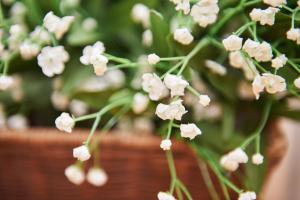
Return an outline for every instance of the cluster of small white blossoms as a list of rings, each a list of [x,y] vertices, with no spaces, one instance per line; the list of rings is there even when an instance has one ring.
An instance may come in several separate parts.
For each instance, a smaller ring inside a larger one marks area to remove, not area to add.
[[[269,73],[264,73],[260,75],[255,68],[255,67],[252,63],[252,67],[248,64],[252,61],[246,61],[241,52],[238,51],[242,49],[249,55],[249,57],[253,58],[259,62],[266,62],[271,61],[271,66],[276,69],[283,67],[287,63],[288,59],[284,54],[280,55],[273,59],[272,48],[270,44],[264,41],[262,43],[248,39],[247,39],[243,46],[242,41],[243,39],[235,35],[232,35],[223,40],[223,44],[226,50],[232,51],[229,56],[231,65],[235,66],[237,68],[241,68],[248,65],[248,69],[249,68],[255,69],[256,73],[252,80],[253,80],[252,85],[252,89],[254,94],[257,100],[259,97],[261,92],[265,89],[268,93],[273,94],[280,92],[286,91],[286,83],[285,79],[280,76]]]
[[[101,168],[97,167],[93,167],[89,169],[87,175],[85,176],[84,172],[81,167],[80,167],[76,165],[69,165],[65,170],[65,175],[70,182],[76,185],[79,185],[83,183],[86,178],[87,182],[93,185],[98,187],[102,186],[107,183],[108,177],[105,171]]]
[[[80,58],[81,63],[85,65],[93,65],[94,71],[96,75],[101,76],[106,72],[107,68],[108,58],[103,55],[103,54],[105,50],[104,44],[102,42],[98,41],[92,46],[86,46],[83,50],[83,54]]]
[[[250,16],[253,21],[260,22],[261,25],[270,25],[270,26],[274,25],[275,21],[275,15],[279,10],[278,8],[270,7],[266,9],[265,10],[257,8],[255,8],[251,11]]]
[[[154,73],[145,73],[142,77],[142,86],[144,91],[148,93],[150,100],[157,101],[169,95],[169,93],[172,98],[176,97],[185,96],[185,89],[190,84],[179,75],[167,74],[164,77],[163,81]],[[187,112],[183,104],[183,100],[179,99],[175,99],[168,104],[159,103],[156,108],[156,115],[163,120],[176,120],[180,121],[183,115]],[[201,131],[193,122],[188,124],[181,124],[180,127],[181,136],[185,138],[194,139],[197,135],[201,135]],[[164,150],[170,150],[172,144],[171,139],[167,138],[162,140],[160,146]],[[158,63],[160,61],[160,57],[155,54],[150,54],[148,57],[148,63],[153,65]],[[210,98],[206,95],[199,95],[199,103],[203,106],[208,106],[210,102]],[[142,101],[148,104],[148,100],[146,99]],[[139,95],[139,98],[146,98]],[[141,103],[142,105],[145,103]]]
[[[236,171],[241,163],[242,164],[249,162],[248,161],[248,157],[246,153],[241,148],[237,148],[222,156],[220,160],[220,163],[223,168],[231,172]],[[263,161],[264,157],[259,153],[257,153],[252,156],[252,163],[256,165],[259,165],[263,163]]]

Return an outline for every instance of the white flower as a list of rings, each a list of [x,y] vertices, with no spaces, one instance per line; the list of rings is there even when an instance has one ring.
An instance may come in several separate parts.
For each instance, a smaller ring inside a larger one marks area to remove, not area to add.
[[[227,154],[231,160],[233,160],[239,163],[247,163],[248,161],[248,157],[246,153],[240,148],[237,148]]]
[[[248,192],[241,193],[239,196],[238,200],[256,200],[256,196],[255,192],[254,192],[246,191]]]
[[[298,45],[299,43],[300,45],[300,29],[298,28],[292,28],[286,32],[287,38],[288,39],[294,41],[296,41]]]
[[[279,7],[283,4],[286,4],[288,2],[285,0],[263,0],[264,3],[274,7]]]
[[[254,94],[257,100],[258,99],[259,99],[260,94],[264,89],[265,85],[264,87],[264,84],[262,80],[262,77],[259,75],[257,75],[252,83],[252,89]]]
[[[229,61],[231,66],[235,68],[239,68],[237,69],[243,68],[243,66],[247,65],[247,63],[245,59],[240,51],[232,51],[234,52],[230,52],[229,55]]]
[[[244,44],[242,49],[251,57],[255,57],[257,50],[260,44],[259,42],[254,41],[250,39],[247,39],[245,43]]]
[[[226,75],[227,71],[227,69],[222,65],[212,60],[206,60],[205,63],[206,67],[212,71],[212,72],[222,76]]]
[[[57,46],[53,47],[47,46],[42,49],[40,54],[38,56],[38,63],[40,67],[41,67],[43,72],[46,76],[51,77],[55,75],[56,74],[61,74],[63,71],[65,67],[65,64],[63,64],[69,60],[69,56],[68,52],[66,52],[63,46]]]
[[[28,122],[26,118],[22,115],[18,114],[11,116],[7,119],[7,125],[10,129],[17,130],[19,131],[28,129]]]
[[[86,103],[82,101],[74,99],[74,101],[73,99],[70,103],[70,110],[72,114],[76,116],[80,116],[86,114],[88,111],[88,107]]]
[[[10,15],[14,18],[21,18],[23,20],[24,15],[26,14],[27,10],[26,5],[25,7],[24,3],[20,2],[15,2],[11,8],[10,11]]]
[[[68,180],[74,184],[79,185],[83,182],[85,178],[84,173],[81,168],[75,165],[70,165],[72,166],[68,166],[65,170],[64,173]]]
[[[172,120],[176,119],[177,120],[181,120],[182,116],[187,112],[182,104],[182,100],[178,100],[173,102],[172,102],[168,105],[160,103],[157,107],[156,110],[156,115],[162,119],[165,120]]]
[[[286,89],[286,84],[285,79],[280,76],[271,74],[272,73],[265,73],[263,74],[262,75],[262,80],[264,84],[266,91],[271,94],[276,94],[274,93],[285,91]]]
[[[39,26],[37,26],[36,28],[35,26],[34,32],[33,30],[30,34],[30,39],[36,42],[37,43],[43,43],[47,44],[51,42],[51,37],[49,33],[50,32],[48,32],[44,29]]]
[[[83,54],[80,58],[81,63],[85,65],[89,65],[91,64],[93,65],[95,74],[99,76],[103,75],[106,72],[107,68],[108,59],[103,55],[102,54],[104,53],[105,49],[103,43],[98,41],[92,46],[86,46],[83,50]]]
[[[275,19],[275,15],[279,10],[278,8],[270,7],[266,9],[265,10],[257,8],[255,8],[251,11],[250,16],[253,21],[260,22],[261,25],[270,25],[270,26],[274,25]]]
[[[181,78],[183,77],[170,74],[167,74],[164,79],[164,84],[165,84],[167,88],[171,90],[171,96],[183,96],[184,94],[184,92],[185,88],[190,84],[185,80]]]
[[[151,54],[150,53],[147,57],[147,60],[149,64],[153,65],[157,64],[160,60],[160,57],[154,53]]]
[[[152,73],[144,73],[142,77],[142,86],[144,91],[149,93],[149,98],[154,101],[157,101],[162,98],[168,95],[168,91],[167,89],[161,80],[156,74]]]
[[[262,62],[271,61],[271,60],[273,56],[272,52],[272,48],[270,44],[264,41],[261,43],[254,41],[250,39],[247,39],[243,46],[243,50],[251,57],[254,57],[258,62]]]
[[[239,82],[238,89],[238,93],[240,98],[243,99],[247,100],[251,100],[255,99],[255,96],[252,89],[252,85],[248,82],[245,80],[243,80]]]
[[[72,132],[72,128],[74,127],[75,123],[73,118],[67,113],[63,112],[55,121],[56,126],[59,130],[64,131],[70,133]]]
[[[286,64],[288,60],[286,56],[283,54],[277,57],[272,60],[272,64],[271,66],[276,69],[278,69],[282,67]]]
[[[143,4],[139,3],[138,3],[134,5],[131,11],[131,16],[133,20],[137,23],[141,23],[144,27],[144,28],[148,28],[150,25],[150,12],[148,7]]]
[[[175,41],[176,41],[184,45],[186,45],[190,44],[193,40],[194,39],[192,35],[188,29],[186,28],[179,28],[177,29],[176,29],[173,35]]]
[[[0,78],[0,90],[6,90],[8,89],[13,85],[14,81],[13,77],[4,75],[1,75]]]
[[[200,95],[199,98],[199,103],[203,106],[205,107],[209,105],[211,100],[210,99],[208,95]]]
[[[62,110],[68,109],[67,108],[69,105],[69,100],[68,96],[67,96],[64,94],[58,91],[57,91],[53,90],[55,91],[51,94],[51,101],[55,109],[63,111]]]
[[[189,138],[190,140],[194,139],[197,135],[201,135],[202,133],[200,129],[193,123],[189,124],[181,124],[180,126],[181,136],[185,138]]]
[[[157,196],[158,198],[158,200],[176,200],[174,196],[173,197],[170,193],[164,192],[159,192]]]
[[[60,39],[69,29],[71,25],[75,18],[74,16],[66,16],[61,18],[53,14],[52,10],[51,12],[48,12],[44,18],[43,23],[44,27],[50,32],[54,33],[57,39]]]
[[[182,12],[186,15],[189,14],[190,10],[190,4],[189,0],[180,0],[182,1],[178,2],[175,9],[178,11],[184,11]]]
[[[97,28],[98,24],[97,20],[91,17],[87,17],[89,18],[84,19],[82,23],[82,27],[85,31],[89,32],[95,30]]]
[[[300,0],[298,0],[297,3],[298,7],[300,7]]]
[[[170,149],[172,145],[172,144],[171,140],[167,139],[165,139],[161,141],[160,148],[161,148],[166,151],[166,150],[170,150]]]
[[[299,90],[300,88],[300,75],[298,78],[294,80],[294,84]]]
[[[139,114],[145,111],[147,108],[149,102],[149,98],[145,95],[144,95],[141,93],[136,93],[133,98],[132,108],[134,113]]]
[[[252,158],[252,163],[256,165],[259,165],[263,163],[264,157],[259,153],[257,153],[253,155]]]
[[[232,172],[237,170],[239,166],[239,163],[231,159],[228,155],[225,155],[221,157],[220,161],[220,165],[225,169]]]
[[[149,29],[148,29],[144,31],[142,35],[142,44],[147,47],[150,47],[152,45],[153,41],[153,35],[151,30]]]
[[[273,56],[272,52],[272,48],[270,44],[264,41],[264,42],[261,43],[256,50],[257,50],[254,57],[258,62],[264,62],[271,61]]]
[[[216,22],[218,13],[219,13],[218,0],[200,0],[202,1],[198,1],[198,3],[193,5],[190,15],[192,16],[194,21],[198,23],[200,27],[206,27],[210,24],[212,24]]]
[[[92,168],[90,168],[87,174],[87,176],[86,178],[89,183],[95,186],[99,186],[98,187],[102,186],[107,183],[108,177],[106,173],[103,169],[94,167]]]
[[[28,41],[26,41],[21,44],[19,50],[20,48],[20,53],[23,59],[27,59],[25,60],[31,59],[37,56],[38,54],[40,49],[39,45]]]
[[[73,157],[76,158],[81,161],[85,161],[89,159],[91,156],[91,155],[87,146],[86,145],[82,145],[82,146],[77,147],[73,149]]]
[[[240,37],[236,35],[230,35],[229,37],[225,38],[222,42],[224,46],[227,51],[236,51],[241,49],[242,48],[242,44],[243,38]]]

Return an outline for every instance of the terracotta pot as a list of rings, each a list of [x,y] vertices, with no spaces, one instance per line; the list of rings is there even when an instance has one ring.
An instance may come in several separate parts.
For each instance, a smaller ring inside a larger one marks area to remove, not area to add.
[[[24,132],[18,132],[6,130],[0,132],[0,194],[1,200],[57,200],[61,199],[68,200],[93,200],[97,199],[110,200],[151,200],[156,199],[157,192],[168,190],[169,184],[169,174],[164,152],[159,148],[160,138],[153,136],[141,136],[113,134],[107,134],[102,138],[101,149],[101,163],[109,175],[109,181],[105,186],[98,188],[85,183],[79,186],[72,185],[64,176],[64,169],[75,161],[72,157],[72,149],[82,143],[87,135],[87,131],[75,131],[71,134],[62,133],[54,129],[35,128]],[[176,142],[173,146],[175,161],[179,176],[190,190],[195,200],[209,200],[210,198],[203,180],[194,155],[188,147],[182,143]],[[271,132],[270,142],[268,154],[270,160],[269,175],[284,154],[286,145],[285,141],[274,127]]]

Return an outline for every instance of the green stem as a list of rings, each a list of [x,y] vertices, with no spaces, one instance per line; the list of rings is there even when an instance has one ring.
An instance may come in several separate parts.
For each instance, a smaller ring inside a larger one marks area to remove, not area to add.
[[[262,118],[257,128],[251,136],[242,143],[241,148],[245,149],[252,141],[253,140],[259,136],[257,135],[260,135],[266,125],[268,118],[270,114],[272,103],[273,102],[269,100],[266,104],[263,111]]]
[[[183,63],[178,73],[177,74],[177,75],[181,75],[185,68],[188,64],[191,58],[192,58],[204,47],[208,44],[209,44],[209,40],[210,41],[208,37],[206,37],[204,38],[198,42],[198,43],[193,49],[185,58],[183,61]]]
[[[163,79],[166,75],[171,73],[177,69],[179,67],[180,67],[183,62],[184,61],[181,61],[179,62],[171,68],[160,77],[160,79]]]
[[[110,61],[112,61],[123,64],[128,64],[133,63],[128,59],[117,57],[107,53],[102,54],[107,57]]]
[[[183,192],[187,198],[189,200],[193,200],[192,196],[191,195],[185,185],[179,180],[176,181],[178,182],[176,182],[179,187]]]
[[[191,92],[193,94],[198,97],[199,96],[200,96],[199,92],[191,86],[189,84],[187,87],[187,90]]]
[[[292,14],[291,27],[294,28],[295,26],[295,17],[297,13],[299,10],[298,6],[293,12]]]
[[[168,126],[168,130],[166,139],[170,139],[172,131],[173,121],[175,120],[170,120]]]
[[[94,134],[97,127],[98,126],[102,115],[114,108],[119,106],[130,102],[130,99],[128,98],[123,98],[125,99],[116,100],[116,101],[109,104],[98,112],[95,120],[91,130],[88,137],[84,143],[84,144],[89,145],[91,139]]]
[[[179,56],[175,57],[172,57],[160,58],[160,61],[172,61],[181,60],[185,58],[185,56]]]
[[[91,114],[78,117],[74,119],[75,122],[82,121],[94,118],[97,116],[98,112],[96,113]]]
[[[115,65],[111,67],[108,68],[108,70],[112,70],[124,68],[134,68],[138,67],[138,63],[125,63],[123,64]]]
[[[171,180],[170,191],[172,195],[176,184],[177,177],[176,170],[173,157],[172,153],[169,149],[167,152],[166,150],[166,155],[168,164],[171,177]]]

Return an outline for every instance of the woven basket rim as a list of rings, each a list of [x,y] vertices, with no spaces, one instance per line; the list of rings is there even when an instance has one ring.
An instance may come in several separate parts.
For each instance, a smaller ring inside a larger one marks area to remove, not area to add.
[[[0,141],[12,142],[17,143],[39,144],[52,145],[50,144],[61,145],[74,145],[76,142],[79,145],[88,137],[89,131],[88,129],[75,129],[72,133],[68,133],[62,132],[54,128],[36,127],[37,128],[32,128],[22,131],[18,131],[14,130],[6,129],[0,131]],[[158,135],[150,134],[132,134],[124,132],[116,131],[111,131],[107,133],[101,135],[101,143],[105,143],[107,145],[120,145],[125,147],[129,147],[147,149],[152,149],[154,147],[160,150],[159,146],[161,139]],[[176,150],[180,151],[187,148],[187,145],[182,141],[171,139],[173,144],[176,145]],[[93,140],[99,138],[101,132],[97,131],[93,136]]]

